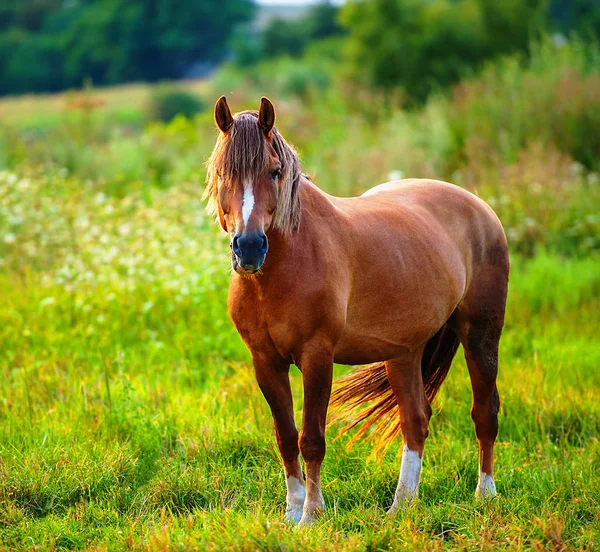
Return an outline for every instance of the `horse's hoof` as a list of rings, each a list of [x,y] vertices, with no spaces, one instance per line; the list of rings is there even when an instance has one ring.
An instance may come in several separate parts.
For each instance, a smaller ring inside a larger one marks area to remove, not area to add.
[[[386,511],[386,515],[391,516],[397,514],[408,507],[410,504],[410,502],[406,500],[399,502],[394,501],[391,507]]]
[[[315,507],[304,508],[302,516],[298,525],[298,527],[303,527],[307,526],[314,525],[317,519],[324,513],[325,509],[324,503],[322,502]]]
[[[316,520],[314,515],[311,515],[303,514],[298,524],[298,527],[301,528],[314,525]]]
[[[288,505],[286,509],[285,516],[285,520],[289,523],[294,525],[298,524],[301,520],[303,513],[303,505]]]
[[[418,492],[405,492],[400,493],[396,493],[393,502],[392,506],[386,511],[387,515],[393,515],[415,503],[418,497]]]
[[[481,473],[475,494],[476,498],[482,500],[490,500],[496,497],[497,493],[493,476],[489,475],[485,473]]]

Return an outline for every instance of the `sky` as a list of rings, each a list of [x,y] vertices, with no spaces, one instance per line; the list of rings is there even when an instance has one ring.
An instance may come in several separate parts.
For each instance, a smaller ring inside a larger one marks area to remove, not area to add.
[[[279,5],[286,4],[292,5],[309,4],[313,4],[317,3],[323,0],[256,0],[257,3],[262,4],[275,4]],[[343,2],[343,0],[335,0],[334,3],[339,4]]]

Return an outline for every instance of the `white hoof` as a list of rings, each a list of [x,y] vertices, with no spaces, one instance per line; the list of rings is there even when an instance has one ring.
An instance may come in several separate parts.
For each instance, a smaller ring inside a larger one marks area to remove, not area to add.
[[[315,521],[315,516],[303,515],[302,516],[299,523],[298,522],[298,527],[300,528],[314,525]]]
[[[403,450],[401,466],[399,478],[392,505],[387,513],[392,514],[407,507],[408,505],[416,500],[418,496],[418,488],[420,479],[422,460],[418,452],[410,449],[405,443]]]
[[[296,477],[291,476],[286,478],[287,495],[286,498],[286,507],[285,520],[292,524],[296,524],[301,520],[306,494],[306,490],[304,482]]]
[[[479,479],[476,491],[476,498],[483,500],[491,499],[498,495],[497,493],[493,476],[485,473],[481,472],[479,476]]]
[[[322,498],[315,506],[314,502],[312,505],[305,505],[302,516],[298,525],[299,527],[303,527],[307,526],[314,525],[319,516],[320,516],[325,512],[325,506]]]
[[[303,513],[303,504],[288,504],[286,508],[285,516],[285,520],[291,524],[298,524],[301,520]]]

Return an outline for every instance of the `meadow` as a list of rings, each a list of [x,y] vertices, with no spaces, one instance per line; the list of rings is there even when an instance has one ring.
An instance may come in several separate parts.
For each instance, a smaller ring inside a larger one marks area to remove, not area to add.
[[[512,255],[508,310],[500,354],[499,390],[502,401],[496,459],[498,498],[488,503],[476,503],[477,445],[470,415],[471,390],[460,350],[434,407],[418,503],[395,517],[386,517],[399,471],[398,445],[379,461],[370,459],[371,445],[367,440],[348,450],[349,435],[336,439],[336,426],[330,428],[323,477],[327,511],[315,527],[297,531],[283,522],[285,486],[268,409],[254,380],[248,352],[229,321],[225,302],[230,271],[227,238],[220,234],[201,203],[205,161],[216,139],[210,112],[165,123],[147,122],[141,110],[144,87],[88,92],[105,100],[85,109],[73,108],[72,95],[0,101],[0,135],[0,546],[6,550],[127,549],[351,550],[442,549],[592,550],[600,546],[600,180],[598,176],[600,85],[596,53],[574,46],[557,53],[542,45],[527,66],[511,58],[412,111],[343,83],[299,97],[278,92],[259,80],[223,73],[213,82],[190,85],[211,100],[226,91],[235,110],[256,107],[265,87],[277,106],[280,130],[300,149],[306,170],[324,190],[342,195],[358,193],[390,176],[436,176],[458,182],[490,202],[505,224]],[[296,410],[300,421],[301,378],[293,368]],[[352,368],[339,366],[336,379]]]

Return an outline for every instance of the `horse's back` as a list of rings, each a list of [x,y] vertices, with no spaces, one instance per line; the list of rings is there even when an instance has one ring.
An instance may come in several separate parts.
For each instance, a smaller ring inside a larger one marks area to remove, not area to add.
[[[499,263],[499,258],[507,257],[507,247],[505,234],[499,219],[489,205],[472,193],[456,185],[437,180],[419,179],[406,179],[382,184],[370,189],[356,199],[360,209],[390,213],[396,217],[403,218],[415,233],[428,230],[425,226],[430,226],[431,222],[437,223],[444,234],[448,234],[455,246],[461,249],[467,257],[466,262],[478,265]],[[432,236],[433,242],[439,242],[439,236]],[[427,224],[420,224],[419,220],[427,221]]]

